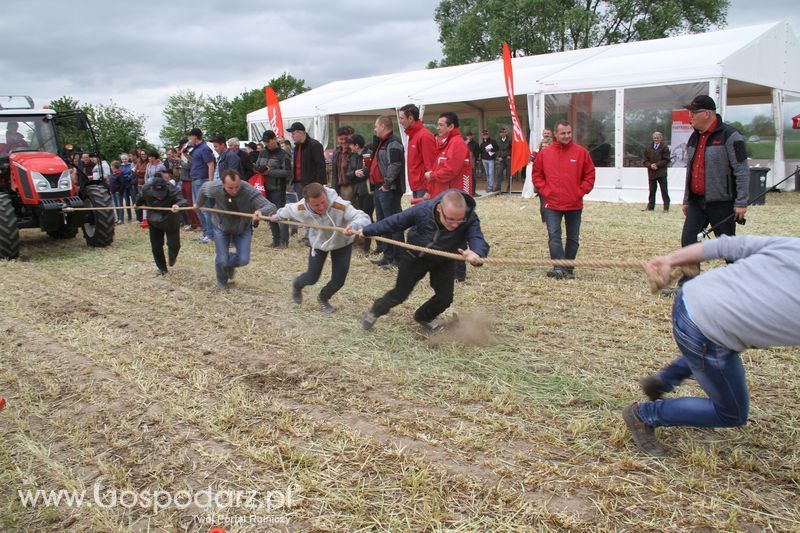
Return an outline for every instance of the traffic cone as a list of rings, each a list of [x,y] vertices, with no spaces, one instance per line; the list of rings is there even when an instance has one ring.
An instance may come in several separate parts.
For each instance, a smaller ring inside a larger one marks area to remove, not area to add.
[[[140,225],[141,229],[145,229],[149,228],[148,220],[147,219],[143,219],[143,220]]]
[[[6,400],[4,397],[0,397],[0,411],[2,411],[6,406]]]

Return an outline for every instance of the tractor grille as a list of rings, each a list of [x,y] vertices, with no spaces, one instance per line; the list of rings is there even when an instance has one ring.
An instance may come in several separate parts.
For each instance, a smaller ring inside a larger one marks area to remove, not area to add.
[[[43,175],[47,180],[53,189],[54,188],[58,188],[58,183],[61,176],[61,175],[60,171],[59,173],[43,173]]]
[[[39,197],[42,199],[58,199],[69,198],[72,192],[70,189],[66,191],[59,191],[43,192],[39,192]]]

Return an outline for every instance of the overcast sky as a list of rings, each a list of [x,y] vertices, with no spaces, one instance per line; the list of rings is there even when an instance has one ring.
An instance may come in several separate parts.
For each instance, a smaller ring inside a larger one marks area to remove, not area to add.
[[[383,3],[360,0],[330,0],[211,2],[181,0],[122,2],[110,0],[30,0],[23,2],[4,2],[0,24],[5,45],[0,53],[0,94],[30,94],[39,106],[66,94],[84,103],[116,103],[136,113],[145,114],[148,139],[157,142],[162,122],[161,112],[168,96],[186,87],[209,95],[222,94],[231,98],[246,90],[256,88],[286,71],[314,87],[336,80],[424,68],[429,61],[441,56],[433,14],[437,2],[433,0],[407,0]],[[789,20],[800,35],[800,2],[796,0],[731,0],[727,27],[736,27],[777,20]]]

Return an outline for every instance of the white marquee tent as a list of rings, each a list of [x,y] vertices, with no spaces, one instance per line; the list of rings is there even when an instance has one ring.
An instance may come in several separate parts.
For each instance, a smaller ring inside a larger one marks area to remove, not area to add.
[[[670,120],[670,113],[699,93],[712,94],[723,117],[730,106],[770,103],[776,132],[773,158],[761,162],[775,170],[767,176],[770,184],[783,177],[793,161],[785,162],[783,136],[788,110],[800,106],[800,43],[787,22],[776,23],[512,59],[518,110],[531,135],[531,145],[537,145],[540,131],[562,116],[572,120],[578,143],[587,144],[600,137],[610,157],[597,168],[597,183],[589,199],[613,201],[643,201],[647,195],[646,171],[631,154],[640,153],[641,139],[626,138],[626,130],[633,131],[643,117],[651,117],[657,125]],[[413,71],[333,82],[281,102],[281,110],[285,127],[296,120],[304,123],[312,136],[327,143],[329,126],[360,119],[369,120],[380,114],[392,114],[400,107],[410,102],[417,104],[428,117],[446,110],[477,118],[480,128],[488,117],[508,115],[501,60],[459,66]],[[249,113],[247,117],[251,139],[259,138],[267,127],[266,108]],[[683,168],[670,168],[670,192],[677,201],[683,193]],[[575,120],[585,122],[584,139]],[[663,126],[669,141],[669,123]]]

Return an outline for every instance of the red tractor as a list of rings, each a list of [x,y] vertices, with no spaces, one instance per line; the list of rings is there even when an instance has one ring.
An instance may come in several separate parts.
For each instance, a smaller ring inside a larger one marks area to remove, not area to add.
[[[20,240],[19,229],[38,228],[54,239],[69,239],[77,236],[78,228],[82,228],[87,245],[95,247],[107,247],[114,241],[115,216],[112,210],[65,212],[65,207],[111,207],[112,203],[102,170],[103,165],[98,165],[99,174],[87,175],[77,158],[82,152],[99,157],[96,139],[88,118],[81,110],[58,114],[52,109],[34,109],[32,98],[25,96],[0,96],[0,259],[14,259],[19,256]]]

